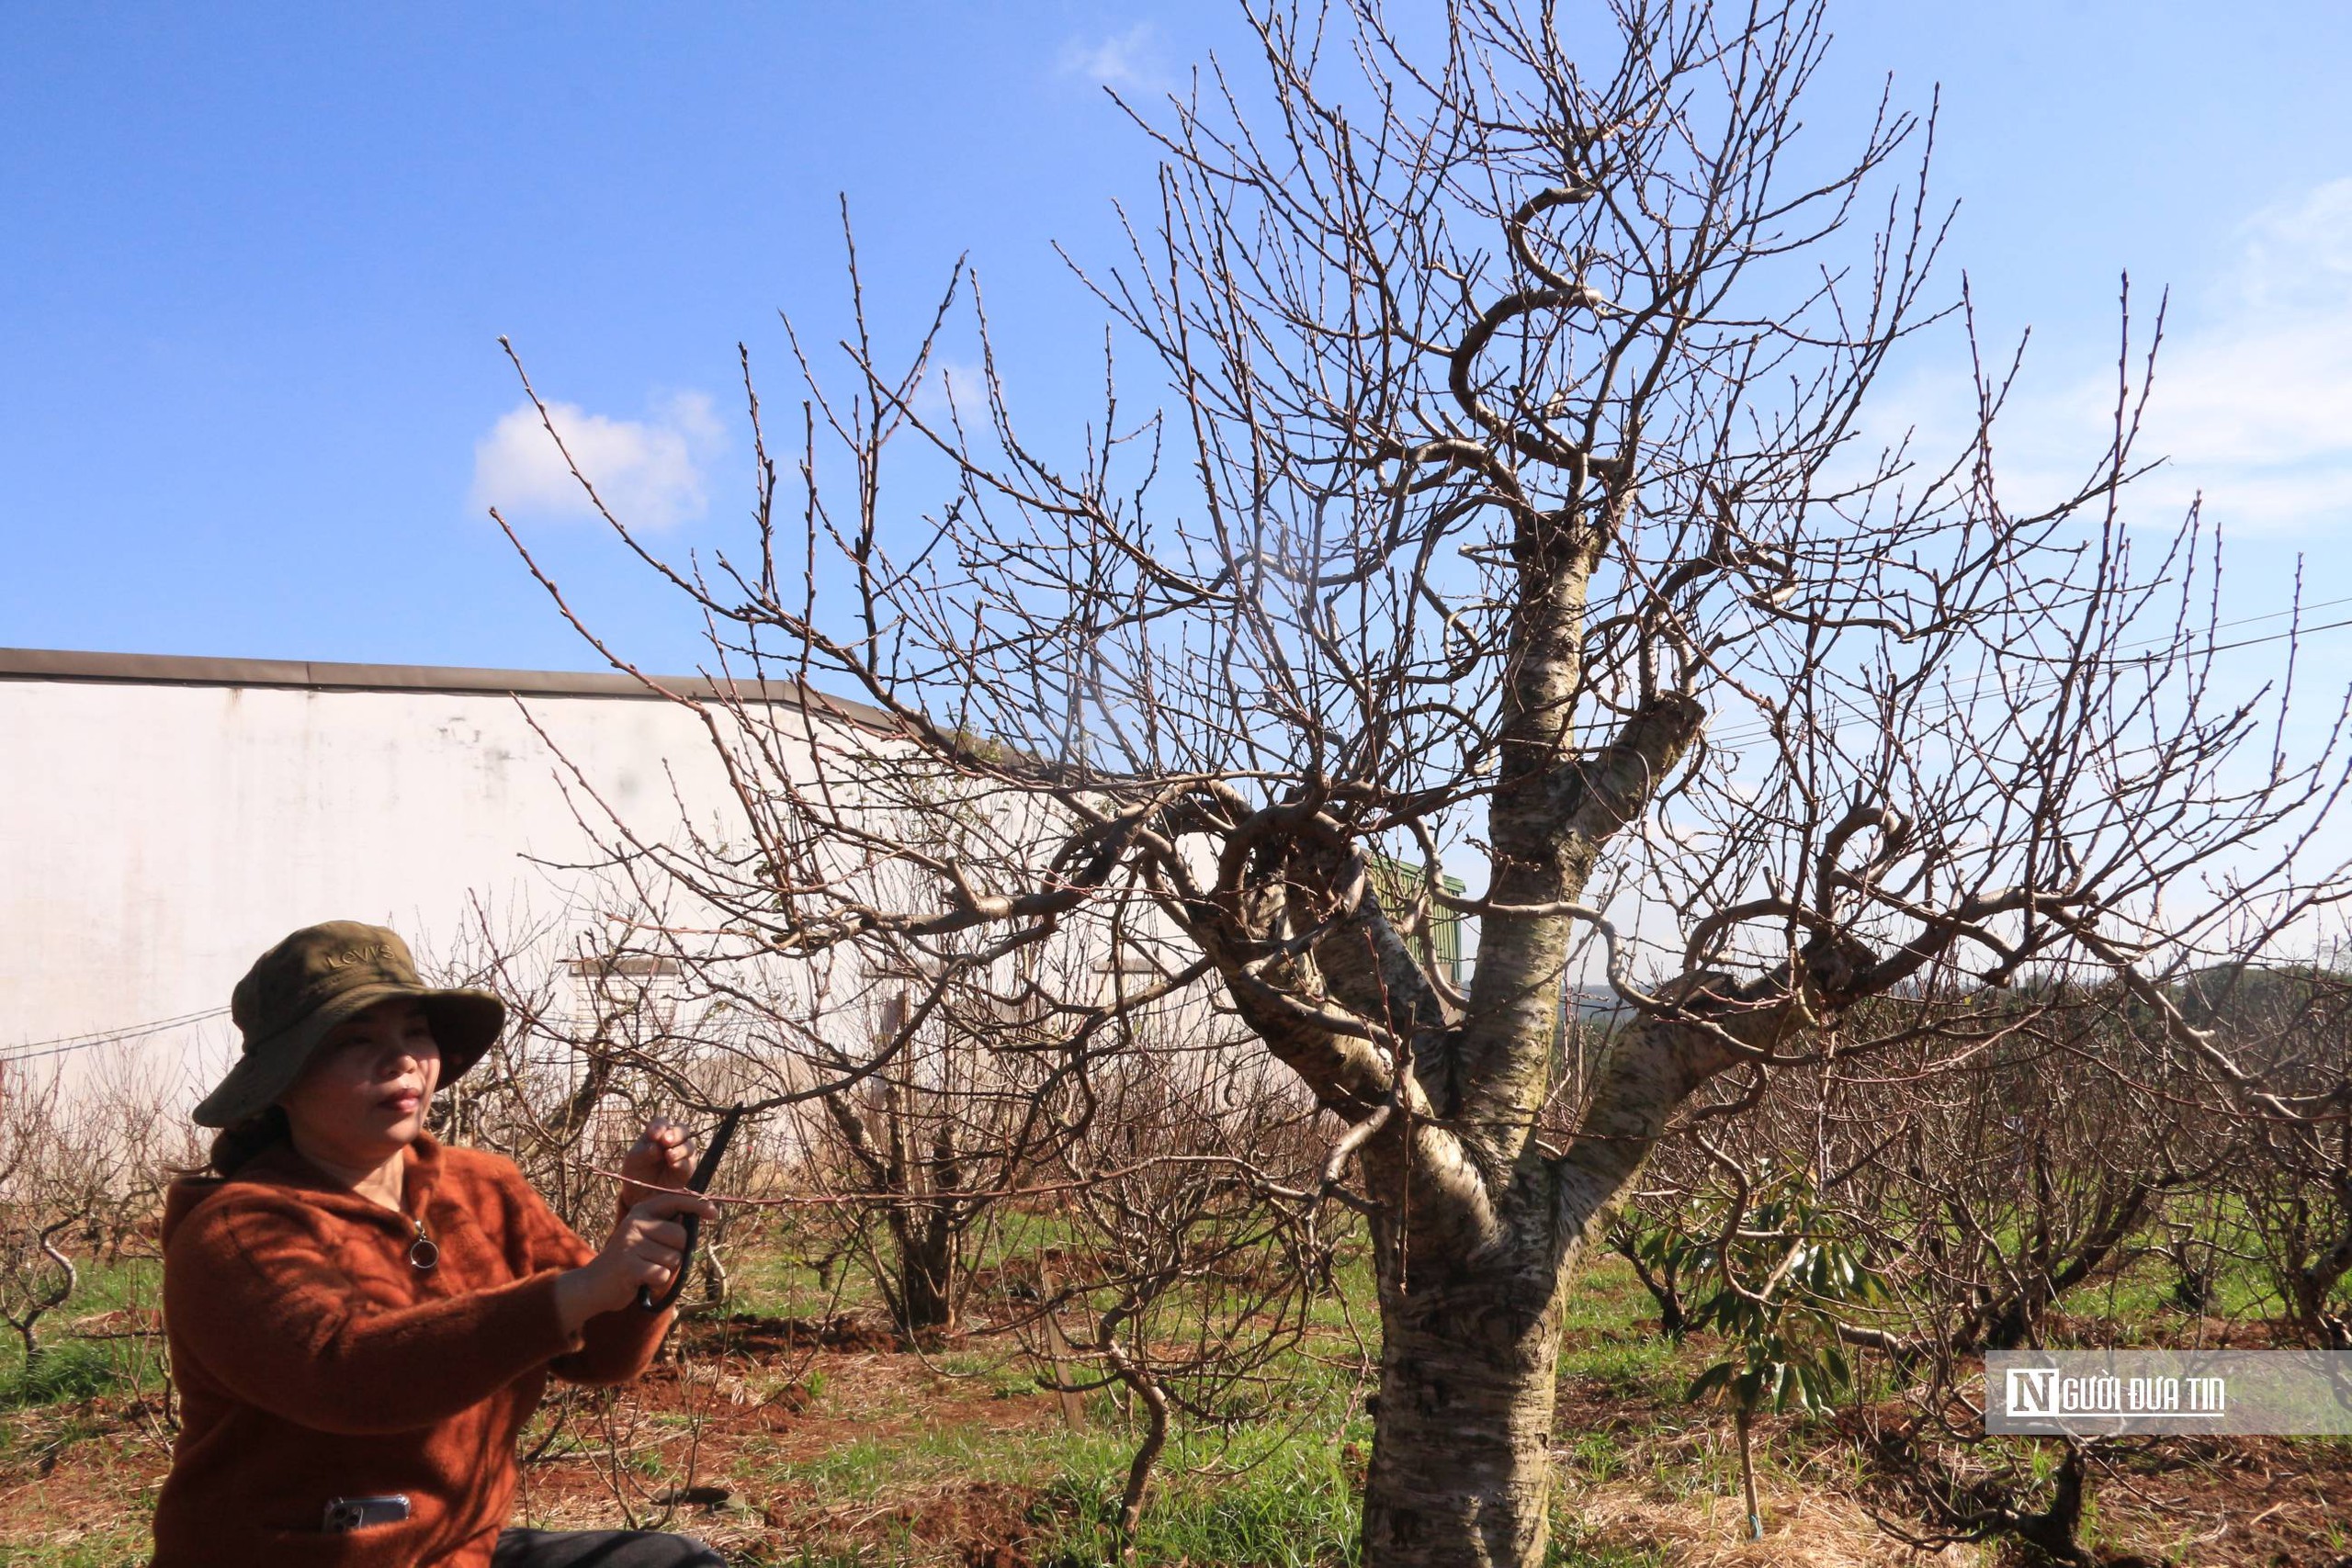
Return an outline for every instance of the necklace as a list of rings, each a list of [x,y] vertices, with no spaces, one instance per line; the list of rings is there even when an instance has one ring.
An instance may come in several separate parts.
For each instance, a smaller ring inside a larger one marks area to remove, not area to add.
[[[431,1270],[437,1265],[438,1247],[430,1236],[422,1217],[413,1221],[415,1233],[406,1254],[413,1267],[420,1270]]]

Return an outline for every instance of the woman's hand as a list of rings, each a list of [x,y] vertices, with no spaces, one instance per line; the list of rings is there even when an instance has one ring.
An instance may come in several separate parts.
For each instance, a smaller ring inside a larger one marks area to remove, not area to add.
[[[684,1127],[665,1118],[655,1117],[626,1154],[621,1163],[620,1210],[625,1213],[660,1191],[678,1190],[685,1186],[694,1161]]]
[[[560,1275],[557,1286],[558,1309],[566,1333],[574,1335],[589,1318],[630,1305],[641,1285],[660,1296],[682,1261],[686,1236],[678,1216],[693,1213],[707,1223],[717,1218],[717,1206],[691,1191],[658,1191],[635,1205],[621,1217],[601,1252],[591,1262]]]

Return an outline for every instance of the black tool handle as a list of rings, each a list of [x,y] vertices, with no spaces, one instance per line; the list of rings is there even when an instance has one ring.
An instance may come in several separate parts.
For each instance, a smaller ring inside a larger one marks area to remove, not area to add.
[[[650,1314],[667,1310],[684,1289],[699,1235],[700,1216],[690,1213],[679,1216],[685,1236],[679,1264],[666,1291],[656,1300],[650,1285],[639,1286],[636,1303],[641,1310]],[[727,1111],[685,1186],[685,1190],[699,1193],[706,1192],[746,1109],[740,1103]]]

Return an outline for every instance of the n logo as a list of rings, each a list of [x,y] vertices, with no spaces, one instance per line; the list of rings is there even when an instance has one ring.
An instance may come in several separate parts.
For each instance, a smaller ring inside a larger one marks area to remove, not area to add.
[[[2055,1414],[2057,1371],[2053,1368],[2011,1368],[2007,1371],[2007,1413],[2010,1417],[2046,1416]]]

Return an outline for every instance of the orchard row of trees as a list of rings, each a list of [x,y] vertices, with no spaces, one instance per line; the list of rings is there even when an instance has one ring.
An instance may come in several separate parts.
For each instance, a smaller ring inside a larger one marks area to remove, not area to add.
[[[731,1269],[780,1253],[873,1300],[910,1348],[994,1351],[1073,1397],[1116,1386],[1139,1418],[1122,1525],[1132,1531],[1172,1429],[1268,1420],[1285,1404],[1283,1371],[1318,1303],[1345,1302],[1339,1272],[1360,1261],[1380,1199],[1339,1156],[1343,1125],[1253,1060],[1230,1015],[1126,1014],[1114,1036],[1079,1047],[1008,1017],[1002,996],[957,988],[921,1024],[895,1002],[870,1012],[855,1084],[826,1081],[734,998],[704,991],[689,972],[610,951],[558,964],[484,942],[464,976],[504,989],[519,1025],[442,1107],[443,1134],[510,1153],[585,1226],[602,1216],[615,1152],[647,1114],[775,1101],[719,1174],[729,1210],[703,1257],[698,1311],[738,1309]],[[1873,1449],[1878,1475],[1909,1502],[1890,1526],[1925,1541],[2018,1535],[2066,1562],[2098,1451],[2072,1449],[2052,1485],[1980,1429],[1976,1360],[1985,1349],[2139,1342],[2352,1347],[2352,1170],[2340,1123],[2251,1112],[2233,1082],[2164,1050],[2165,1018],[2121,987],[2030,982],[1939,1010],[1908,996],[1878,1003],[1877,1027],[1915,1031],[1908,1046],[1723,1087],[1698,1100],[1661,1142],[1606,1233],[1656,1300],[1658,1334],[1718,1348],[1707,1378],[1743,1436],[1767,1412],[1839,1410],[1860,1397],[1854,1369],[1870,1363],[1882,1419],[1891,1394],[1902,1412]],[[19,1075],[0,1120],[0,1311],[18,1335],[27,1372],[59,1342],[78,1268],[146,1254],[162,1185],[195,1156],[153,1079],[117,1071],[68,1092]],[[2352,1097],[2352,976],[2333,969],[2236,967],[2196,975],[2169,996],[2266,1093],[2316,1108]],[[1611,1049],[1623,1020],[1562,1018],[1555,1072],[1566,1082]],[[2110,1310],[2117,1280],[2157,1274],[2170,1293],[2160,1314]],[[153,1322],[107,1322],[103,1334],[154,1333]]]

